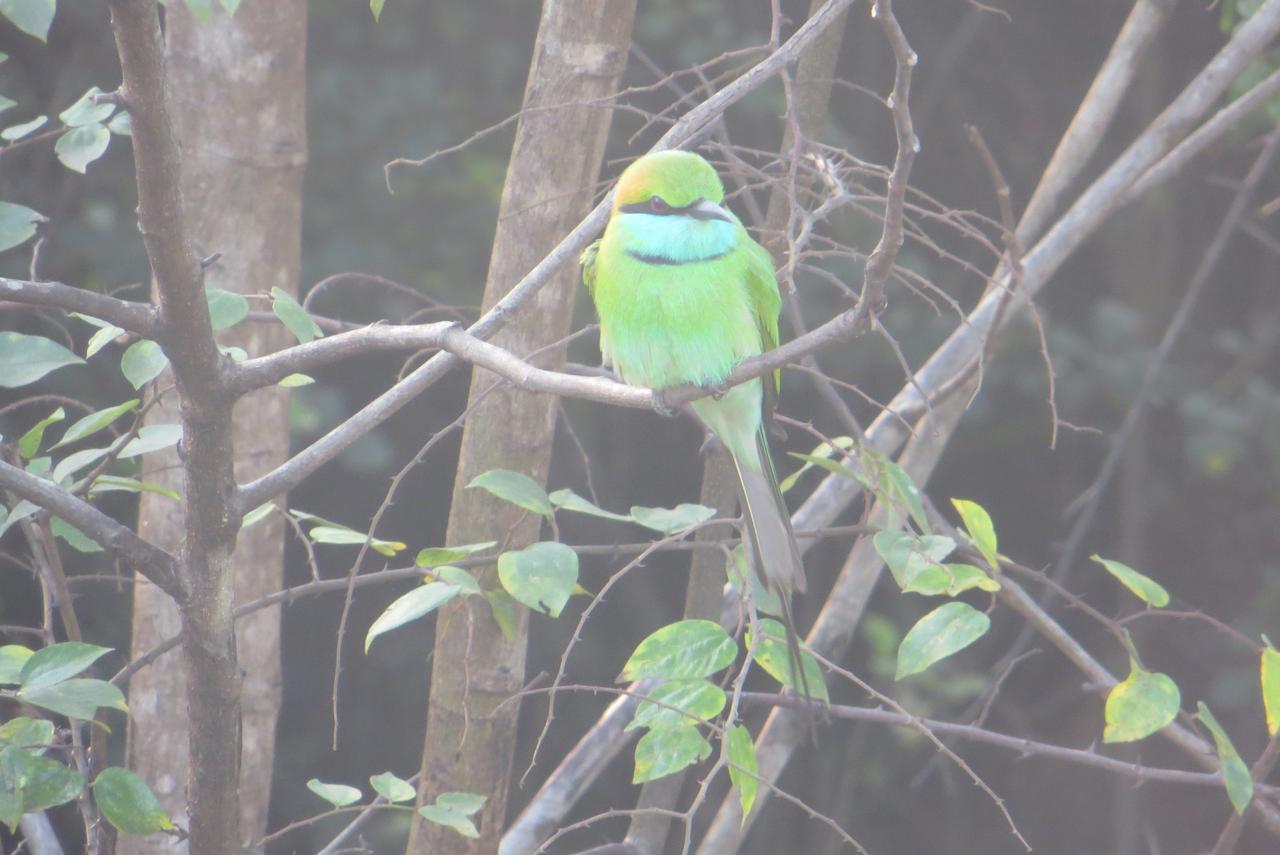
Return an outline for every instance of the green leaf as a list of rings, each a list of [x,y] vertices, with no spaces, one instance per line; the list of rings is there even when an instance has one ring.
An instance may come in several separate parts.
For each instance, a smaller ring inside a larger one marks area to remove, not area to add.
[[[950,581],[945,593],[950,596],[955,596],[967,590],[975,588],[988,592],[995,592],[1001,589],[1001,583],[993,578],[984,570],[973,565],[961,563],[946,563],[941,566],[950,575]]]
[[[0,647],[0,685],[18,685],[21,681],[21,670],[34,653],[31,649],[21,645],[9,644]]]
[[[308,533],[311,539],[318,544],[343,545],[361,545],[368,542],[371,548],[383,555],[391,557],[407,548],[406,543],[372,538],[369,535],[344,526],[331,524],[314,526]]]
[[[481,810],[487,800],[487,796],[466,792],[451,791],[439,794],[436,800],[436,805],[452,810],[468,816]]]
[[[698,504],[683,503],[672,509],[633,506],[630,510],[631,517],[638,524],[667,535],[675,534],[689,529],[715,516],[715,509]]]
[[[810,454],[804,454],[788,451],[788,455],[805,462],[805,466],[791,476],[796,479],[809,467],[815,466],[829,472],[852,480],[868,489],[872,486],[870,481],[862,474],[851,468],[818,453]],[[787,484],[789,489],[792,484]]]
[[[305,374],[297,373],[292,373],[281,379],[276,385],[286,388],[293,388],[305,386],[315,383],[315,379]]]
[[[37,453],[42,442],[45,431],[49,426],[65,419],[65,410],[62,406],[58,408],[23,434],[18,443],[19,454],[25,459],[29,459]]]
[[[145,835],[174,829],[173,825],[154,794],[142,778],[129,770],[118,767],[110,767],[101,772],[93,784],[93,792],[96,803],[110,823],[123,833],[133,835]]]
[[[369,780],[371,785],[377,793],[389,802],[394,803],[413,800],[416,796],[416,791],[412,784],[388,771],[377,775],[370,776]]]
[[[694,725],[683,724],[649,730],[636,744],[633,783],[638,784],[661,778],[679,771],[708,757],[711,752],[711,746]]]
[[[849,435],[833,438],[832,443],[820,443],[808,456],[789,452],[790,456],[803,460],[804,464],[801,468],[784,479],[779,486],[780,491],[784,494],[794,487],[799,480],[804,474],[815,466],[826,468],[814,460],[830,461],[836,450],[846,451],[853,447],[854,441]],[[850,469],[839,473],[855,480],[860,480],[858,476]]]
[[[436,804],[420,808],[418,812],[423,818],[440,825],[451,828],[468,838],[478,838],[479,834],[473,822],[464,814],[448,807]]]
[[[33,689],[52,685],[82,672],[102,656],[111,651],[111,648],[78,642],[64,642],[45,647],[37,651],[25,662],[20,675],[20,681],[24,689]]]
[[[999,569],[997,539],[993,523],[987,511],[980,505],[973,501],[953,498],[952,502],[960,515],[969,538],[987,562],[993,572]]]
[[[1260,672],[1260,679],[1268,732],[1273,735],[1280,731],[1280,652],[1268,646],[1261,653]]]
[[[742,815],[745,819],[750,813],[756,799],[758,767],[756,750],[748,728],[742,725],[735,725],[727,732],[728,748],[729,773],[732,785],[737,787]]]
[[[2,332],[0,336],[0,388],[16,388],[38,381],[50,372],[69,365],[84,364],[83,360],[60,344],[47,338],[14,332]],[[5,229],[0,222],[0,235]],[[0,221],[5,216],[0,209]]]
[[[782,603],[776,588],[763,583],[759,575],[748,564],[743,544],[739,543],[731,552],[731,561],[726,562],[726,575],[731,585],[739,592],[749,591],[754,605],[759,612],[781,616],[783,612]]]
[[[860,449],[859,458],[864,465],[874,473],[874,482],[879,486],[872,491],[892,506],[904,508],[920,530],[926,534],[932,533],[918,488],[914,483],[909,474],[896,463],[884,455],[868,447]]]
[[[278,287],[272,287],[271,292],[273,299],[272,310],[290,332],[303,344],[324,336],[323,332],[310,315],[290,294]]]
[[[48,117],[44,115],[40,115],[35,118],[27,122],[14,125],[7,127],[0,131],[0,138],[10,142],[16,141],[21,139],[43,126],[48,121]]]
[[[794,685],[792,662],[786,639],[786,631],[783,624],[773,619],[764,619],[759,622],[762,637],[755,647],[754,657],[764,670],[780,683],[801,695],[806,687]],[[829,703],[829,695],[821,669],[815,657],[809,652],[802,649],[800,654],[803,679],[812,698]],[[748,629],[747,644],[749,650],[752,644],[752,633]]]
[[[502,499],[524,509],[549,517],[553,511],[550,500],[545,491],[536,481],[524,474],[504,469],[495,469],[479,474],[467,485],[467,489],[481,488]]]
[[[306,784],[307,788],[322,799],[337,807],[343,807],[361,801],[362,794],[359,789],[343,784],[333,784],[323,782],[316,778],[312,778]]]
[[[1145,602],[1156,607],[1163,607],[1167,605],[1170,599],[1168,591],[1154,580],[1120,562],[1102,558],[1095,554],[1090,558],[1101,565],[1133,593]]]
[[[273,503],[269,501],[257,507],[245,514],[241,521],[241,530],[250,527],[268,516],[272,511],[274,507]]]
[[[157,342],[144,339],[135,342],[126,349],[121,359],[121,372],[134,389],[138,389],[158,376],[168,364],[168,359]]]
[[[233,17],[241,1],[242,0],[220,0],[221,4],[229,17]]]
[[[50,522],[51,529],[54,535],[64,540],[67,544],[78,552],[87,554],[102,552],[103,547],[66,521],[58,517],[53,517]]]
[[[40,511],[39,507],[26,500],[21,500],[14,505],[2,519],[0,523],[0,536],[2,536],[8,529],[22,520]]]
[[[132,399],[123,403],[95,412],[80,419],[70,426],[59,441],[52,446],[51,450],[59,448],[90,436],[106,428],[122,416],[136,409],[140,403],[140,399]]]
[[[1107,697],[1104,713],[1105,717],[1104,741],[1109,743],[1136,741],[1158,731],[1174,720],[1180,707],[1180,692],[1175,682],[1163,673],[1143,671],[1136,662],[1131,661],[1131,672],[1127,678],[1113,687]]]
[[[140,429],[135,437],[124,446],[118,455],[120,459],[126,459],[151,453],[175,445],[182,439],[182,427],[178,424],[146,425]]]
[[[150,493],[164,496],[175,501],[180,500],[180,495],[174,490],[164,486],[125,477],[109,475],[99,475],[89,489],[89,496],[95,496],[102,493],[111,492]]]
[[[47,222],[47,218],[32,209],[14,203],[0,202],[0,252],[24,243],[35,234],[37,223]],[[0,381],[0,386],[7,385]]]
[[[1254,784],[1250,771],[1236,750],[1228,735],[1205,704],[1201,701],[1197,703],[1198,716],[1201,721],[1210,731],[1214,739],[1222,770],[1228,796],[1237,814],[1242,815],[1253,798]]]
[[[66,167],[82,174],[86,172],[88,165],[102,156],[108,148],[111,135],[108,129],[99,122],[71,128],[59,137],[54,147],[55,155]]]
[[[376,23],[379,20],[386,0],[370,0],[370,8]]]
[[[890,570],[896,582],[903,591],[933,595],[947,592],[951,586],[953,576],[939,563],[955,549],[955,543],[951,538],[931,535],[917,536],[909,532],[897,531],[880,531],[873,538],[873,545]]]
[[[212,7],[211,0],[184,0],[186,6],[198,23],[202,25],[208,24],[211,19]]]
[[[20,716],[0,725],[0,744],[27,748],[38,753],[44,753],[45,747],[53,742],[55,728],[50,720]]]
[[[63,804],[77,797],[84,788],[84,780],[80,773],[51,758],[41,756],[38,752],[11,746],[0,751],[0,790],[7,798],[2,800],[7,803],[0,817],[12,829],[22,814],[41,810]]]
[[[125,333],[124,329],[99,319],[80,313],[72,313],[70,315],[78,318],[98,328],[88,341],[86,349],[86,359],[90,358],[121,335]]]
[[[0,112],[6,111],[17,105],[18,102],[0,94]]]
[[[246,317],[249,311],[248,301],[241,295],[212,285],[206,285],[205,289],[211,321],[212,329],[218,331],[234,326]]]
[[[612,520],[628,522],[633,521],[630,516],[610,512],[601,508],[569,489],[560,489],[550,494],[549,499],[552,504],[560,509]]]
[[[117,687],[103,680],[84,678],[72,678],[52,685],[31,689],[24,687],[17,695],[24,701],[72,718],[87,720],[93,719],[98,709],[104,707],[120,710],[124,713],[128,711],[123,695]]]
[[[47,34],[53,20],[56,8],[56,0],[0,0],[0,14],[11,21],[17,28],[43,41],[47,41]]]
[[[506,592],[502,590],[490,590],[482,593],[490,607],[492,615],[506,640],[515,641],[518,624],[518,618],[515,600]]]
[[[620,683],[648,677],[658,677],[672,680],[703,678],[724,669],[735,660],[739,647],[718,622],[702,619],[687,619],[663,627],[646,637],[636,648],[617,679]]]
[[[412,590],[393,601],[372,624],[366,636],[364,649],[367,653],[374,639],[387,632],[419,618],[427,614],[456,597],[461,590],[458,586],[441,582],[428,582]]]
[[[503,553],[497,560],[498,577],[503,587],[514,599],[534,610],[557,618],[572,594],[578,579],[579,569],[578,555],[569,546],[553,541],[534,544],[522,550]]]
[[[482,595],[483,593],[479,583],[471,573],[461,568],[446,565],[434,568],[432,573],[438,580],[458,587],[463,594],[470,595]]]
[[[672,680],[663,683],[648,692],[648,700],[643,701],[637,709],[631,722],[625,728],[626,732],[640,727],[656,728],[709,721],[722,711],[727,701],[725,693],[720,687],[704,679]]]
[[[109,102],[97,103],[93,100],[94,96],[102,94],[102,90],[96,85],[88,90],[74,103],[58,115],[63,124],[70,128],[79,127],[105,122],[115,109],[115,105]]]
[[[422,549],[418,554],[415,561],[416,566],[423,567],[430,567],[459,561],[475,553],[489,549],[497,545],[495,541],[480,543],[452,547],[439,547]]]
[[[990,618],[963,602],[949,602],[935,609],[920,619],[907,634],[899,646],[895,681],[923,671],[935,663],[965,648],[987,632],[990,626]]]
[[[126,111],[119,111],[107,124],[108,130],[115,134],[123,136],[132,136],[132,126],[131,115]]]

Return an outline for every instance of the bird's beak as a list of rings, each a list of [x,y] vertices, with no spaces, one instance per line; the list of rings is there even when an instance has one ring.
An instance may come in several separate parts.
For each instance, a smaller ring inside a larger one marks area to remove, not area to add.
[[[706,199],[700,199],[688,209],[688,215],[699,220],[720,220],[728,222],[734,222],[733,216],[724,208]]]

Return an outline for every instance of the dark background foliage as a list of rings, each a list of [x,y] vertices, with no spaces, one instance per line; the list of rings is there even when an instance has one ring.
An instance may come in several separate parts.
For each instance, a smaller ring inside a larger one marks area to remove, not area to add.
[[[467,314],[479,300],[511,134],[505,129],[424,168],[396,168],[388,195],[381,165],[458,142],[518,109],[537,17],[537,3],[389,3],[378,25],[363,4],[325,0],[311,4],[303,284],[352,269],[391,277]],[[1268,630],[1280,640],[1280,359],[1280,260],[1238,234],[1176,352],[1082,551],[1121,558],[1162,581],[1182,608],[1200,609],[1252,635]],[[1112,0],[1028,0],[1010,5],[1011,20],[957,1],[903,3],[897,14],[921,59],[912,106],[923,147],[911,183],[949,206],[997,215],[991,184],[963,129],[979,126],[1020,202],[1024,202],[1128,9]],[[1252,154],[1245,133],[1204,156],[1189,173],[1114,220],[1063,268],[1041,307],[1057,374],[1058,406],[1064,420],[1109,431],[1118,425],[1193,269]],[[353,606],[340,691],[339,750],[330,752],[330,691],[340,598],[303,600],[285,610],[285,692],[272,812],[280,825],[321,808],[302,783],[312,776],[357,783],[383,769],[412,774],[421,747],[431,627],[413,624],[360,653],[364,628],[400,590],[364,590]],[[1065,429],[1051,449],[1045,373],[1032,327],[1019,322],[1006,338],[928,490],[936,497],[972,497],[992,512],[1004,552],[1032,566],[1047,565],[1070,525],[1063,511],[1095,475],[1106,437]],[[994,805],[915,733],[832,722],[796,757],[781,783],[846,827],[872,851],[958,853],[1017,851]],[[1189,851],[1212,843],[1227,804],[1221,792],[1130,783],[1095,772],[968,747],[963,752],[1008,805],[1037,852],[1141,852],[1146,827]],[[95,289],[144,293],[145,259],[134,227],[132,173],[124,139],[82,178],[60,166],[48,146],[32,146],[0,160],[2,195],[51,217],[41,275]],[[693,501],[698,487],[700,431],[690,422],[570,401],[564,409],[586,448],[600,504],[612,508]],[[998,610],[992,633],[965,653],[896,688],[891,660],[899,635],[922,613],[921,602],[884,585],[876,594],[849,664],[917,713],[957,719],[996,676],[989,670],[1022,627]],[[93,83],[110,89],[119,73],[100,4],[61,3],[47,49],[0,22],[0,80],[25,111],[55,115]],[[464,375],[453,376],[294,492],[291,505],[362,528],[382,500],[390,476],[464,404]],[[1207,699],[1248,759],[1263,746],[1254,658],[1203,623],[1149,620],[1134,627],[1147,664],[1173,674],[1187,699]],[[574,681],[610,684],[635,641],[679,615],[686,557],[659,557],[631,575],[597,613],[571,663]],[[1045,648],[1020,664],[1006,680],[988,725],[1083,747],[1101,734],[1102,705],[1059,654]],[[767,38],[768,3],[665,0],[640,4],[636,42],[664,68],[676,69]],[[1223,42],[1215,9],[1183,2],[1125,103],[1097,168],[1131,139]],[[334,368],[293,396],[293,442],[304,445],[386,386],[401,367],[396,359],[372,357]],[[418,547],[442,543],[457,440],[450,437],[414,470],[378,532]],[[892,130],[883,107],[857,91],[837,87],[823,139],[874,163],[892,158]],[[904,375],[884,341],[869,337],[823,354],[825,368],[881,401],[900,386]],[[956,319],[899,289],[891,292],[886,322],[913,365],[926,357]],[[755,852],[836,852],[830,832],[775,799],[751,840]],[[886,93],[893,67],[881,34],[855,8],[839,68],[843,79]],[[747,99],[728,116],[735,143],[775,151],[781,138],[782,88],[774,85]],[[337,287],[311,308],[319,314],[360,321],[403,317],[419,305],[370,287]],[[984,287],[980,278],[908,244],[900,261],[967,306]],[[127,650],[128,597],[95,589],[86,635]],[[129,388],[105,361],[56,380],[62,391],[104,404],[126,398]],[[543,759],[561,755],[608,700],[579,694],[562,702]],[[559,622],[534,618],[529,674],[554,669],[577,615],[573,605]],[[1134,602],[1104,574],[1081,560],[1068,585],[1106,613],[1130,613]],[[783,411],[831,433],[841,430],[797,373],[786,378]],[[634,114],[616,114],[611,172],[656,136]],[[606,782],[592,789],[577,816],[630,802],[629,765],[621,759]],[[561,430],[550,486],[587,490],[581,458]],[[563,530],[569,542],[630,542],[639,532],[620,524],[572,521]],[[21,623],[37,605],[35,592],[6,571],[0,623]],[[1123,653],[1082,617],[1058,605],[1062,621],[1122,671]],[[801,298],[811,321],[843,307],[839,294],[801,277]],[[843,543],[817,548],[806,563],[818,591],[837,571]],[[833,224],[845,241],[870,248],[879,225],[850,215]],[[544,707],[527,703],[518,769],[524,769]],[[587,558],[582,582],[595,589],[620,562]],[[1176,761],[1159,741],[1120,752],[1153,763]],[[0,327],[49,332],[48,318],[14,312]],[[353,551],[321,551],[324,575],[346,574]],[[28,261],[20,250],[0,257],[0,274],[24,275]],[[544,759],[512,802],[517,810],[548,770]],[[291,582],[307,579],[301,548],[291,549]],[[989,255],[955,244],[963,258],[990,270]],[[633,61],[625,82],[646,85],[653,77]],[[636,104],[660,110],[670,94],[638,95]],[[598,359],[590,338],[571,353],[585,363]],[[808,451],[814,443],[793,430],[785,449]],[[400,832],[390,820],[372,833],[391,844]],[[604,841],[603,829],[574,838],[579,847]],[[858,418],[870,421],[877,408],[855,401]],[[101,569],[83,556],[72,573]],[[861,703],[857,692],[841,687],[836,697]],[[783,4],[798,19],[805,3]]]

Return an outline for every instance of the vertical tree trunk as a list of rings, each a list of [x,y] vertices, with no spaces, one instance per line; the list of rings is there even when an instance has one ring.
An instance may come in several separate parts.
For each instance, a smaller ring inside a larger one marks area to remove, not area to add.
[[[525,112],[519,123],[504,188],[482,305],[488,310],[567,233],[589,209],[612,113],[600,100],[613,94],[626,62],[635,0],[545,0],[524,97]],[[522,687],[525,665],[527,612],[521,607],[514,639],[506,640],[485,607],[472,600],[441,612],[437,626],[418,802],[430,802],[443,790],[479,792],[489,798],[479,819],[480,840],[468,841],[450,829],[416,820],[410,835],[409,851],[424,854],[496,851],[506,815],[508,781],[515,744],[518,704],[508,704],[495,714],[494,708]],[[501,387],[493,374],[474,371],[468,404],[475,406],[465,424],[447,532],[449,545],[496,539],[510,550],[538,540],[540,519],[466,486],[478,474],[493,468],[510,468],[544,482],[549,467],[556,414],[556,399]],[[568,331],[579,277],[576,269],[567,269],[542,291],[528,309],[493,341],[522,356],[564,338]],[[556,367],[563,362],[563,346],[537,359],[539,365]],[[486,588],[497,584],[492,567],[481,575]]]
[[[166,62],[173,123],[182,148],[184,206],[200,256],[222,255],[207,271],[207,283],[246,294],[265,293],[276,285],[296,294],[300,254],[301,192],[305,152],[305,0],[244,3],[230,19],[216,3],[209,23],[197,23],[181,3],[168,4],[166,19]],[[237,651],[242,676],[241,833],[250,839],[265,833],[276,720],[280,699],[279,611],[265,608],[236,625]],[[179,699],[185,697],[186,665],[176,652],[163,657],[131,680],[130,765],[152,785],[175,821],[185,825],[187,776],[189,764],[187,713]],[[274,387],[253,393],[240,401],[234,413],[237,481],[251,480],[282,462],[288,452],[287,399],[285,391]],[[234,559],[236,602],[248,602],[282,587],[284,524],[270,517],[240,535]],[[137,585],[134,604],[133,649],[135,656],[181,629],[177,611],[168,597],[146,584]],[[143,493],[139,522],[143,537],[175,551],[183,531],[181,507],[165,498]],[[242,324],[218,339],[256,356],[289,344],[288,332],[279,326]],[[181,476],[176,459],[150,455],[146,479],[180,489]],[[121,837],[121,846],[132,852],[185,851],[185,845],[154,836],[146,838]],[[151,423],[178,421],[176,400],[172,396],[148,415]]]

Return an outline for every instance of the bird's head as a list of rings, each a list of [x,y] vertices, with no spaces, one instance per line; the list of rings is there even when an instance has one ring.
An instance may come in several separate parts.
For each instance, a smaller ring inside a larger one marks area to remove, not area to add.
[[[722,206],[725,190],[715,170],[700,154],[682,151],[665,151],[646,155],[633,162],[621,175],[616,189],[611,227],[618,232],[623,248],[636,259],[658,264],[679,264],[712,260],[730,252],[739,240],[741,225],[731,212]]]

